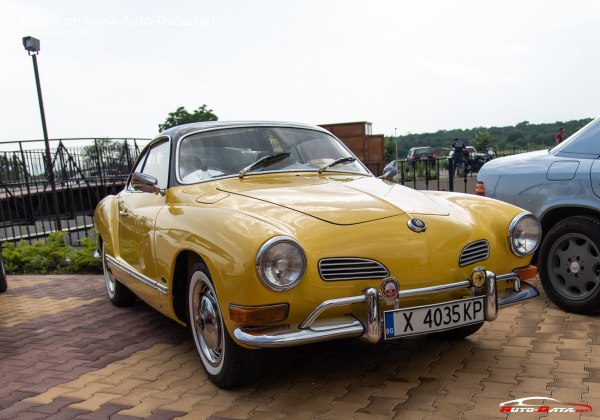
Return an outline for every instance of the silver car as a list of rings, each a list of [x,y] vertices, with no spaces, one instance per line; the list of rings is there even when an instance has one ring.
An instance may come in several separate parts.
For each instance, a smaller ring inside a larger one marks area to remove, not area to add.
[[[543,234],[542,244],[538,251],[537,261],[540,279],[548,297],[563,310],[576,313],[589,314],[600,312],[600,118],[597,118],[551,150],[543,150],[495,159],[485,164],[478,173],[476,193],[508,202],[528,210],[537,216],[542,224]]]

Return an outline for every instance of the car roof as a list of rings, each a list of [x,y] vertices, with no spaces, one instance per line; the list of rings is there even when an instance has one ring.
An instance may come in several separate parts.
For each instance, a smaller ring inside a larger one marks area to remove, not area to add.
[[[253,127],[284,127],[310,129],[328,133],[330,132],[321,127],[313,125],[293,122],[271,121],[206,121],[181,125],[170,128],[160,133],[158,137],[168,136],[175,140],[177,140],[191,133],[206,131],[215,129],[228,128]]]

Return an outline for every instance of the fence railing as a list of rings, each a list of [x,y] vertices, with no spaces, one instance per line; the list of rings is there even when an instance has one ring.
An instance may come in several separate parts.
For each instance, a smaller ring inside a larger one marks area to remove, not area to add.
[[[148,139],[79,139],[50,139],[51,162],[55,185],[51,185],[49,170],[46,166],[46,155],[43,141],[21,141],[1,143],[0,160],[0,241],[16,242],[22,239],[29,241],[46,236],[51,232],[60,231],[66,232],[67,243],[77,246],[79,240],[88,235],[92,222],[93,211],[96,205],[104,196],[118,192],[122,188],[137,157]]]

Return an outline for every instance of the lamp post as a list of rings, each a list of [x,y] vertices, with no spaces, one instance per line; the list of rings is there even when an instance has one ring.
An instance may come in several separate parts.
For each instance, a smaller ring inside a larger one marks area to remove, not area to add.
[[[25,49],[32,58],[36,83],[39,106],[44,138],[46,155],[45,162],[46,170],[52,193],[53,207],[56,219],[56,228],[58,231],[62,230],[56,188],[54,173],[48,136],[41,87],[37,62],[37,55],[40,50],[40,41],[34,37],[28,36],[23,38],[23,45]]]

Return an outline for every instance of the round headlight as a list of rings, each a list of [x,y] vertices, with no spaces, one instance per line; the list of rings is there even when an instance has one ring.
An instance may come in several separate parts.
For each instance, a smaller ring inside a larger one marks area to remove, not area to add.
[[[509,244],[511,249],[514,254],[520,257],[528,256],[534,253],[538,247],[541,239],[541,227],[536,217],[530,213],[524,212],[515,217],[512,221],[509,227]]]
[[[258,253],[256,261],[256,267],[257,275],[268,288],[278,291],[282,291],[290,289],[296,286],[304,276],[306,268],[306,258],[304,252],[298,243],[290,237],[279,236],[271,239],[262,246]]]

